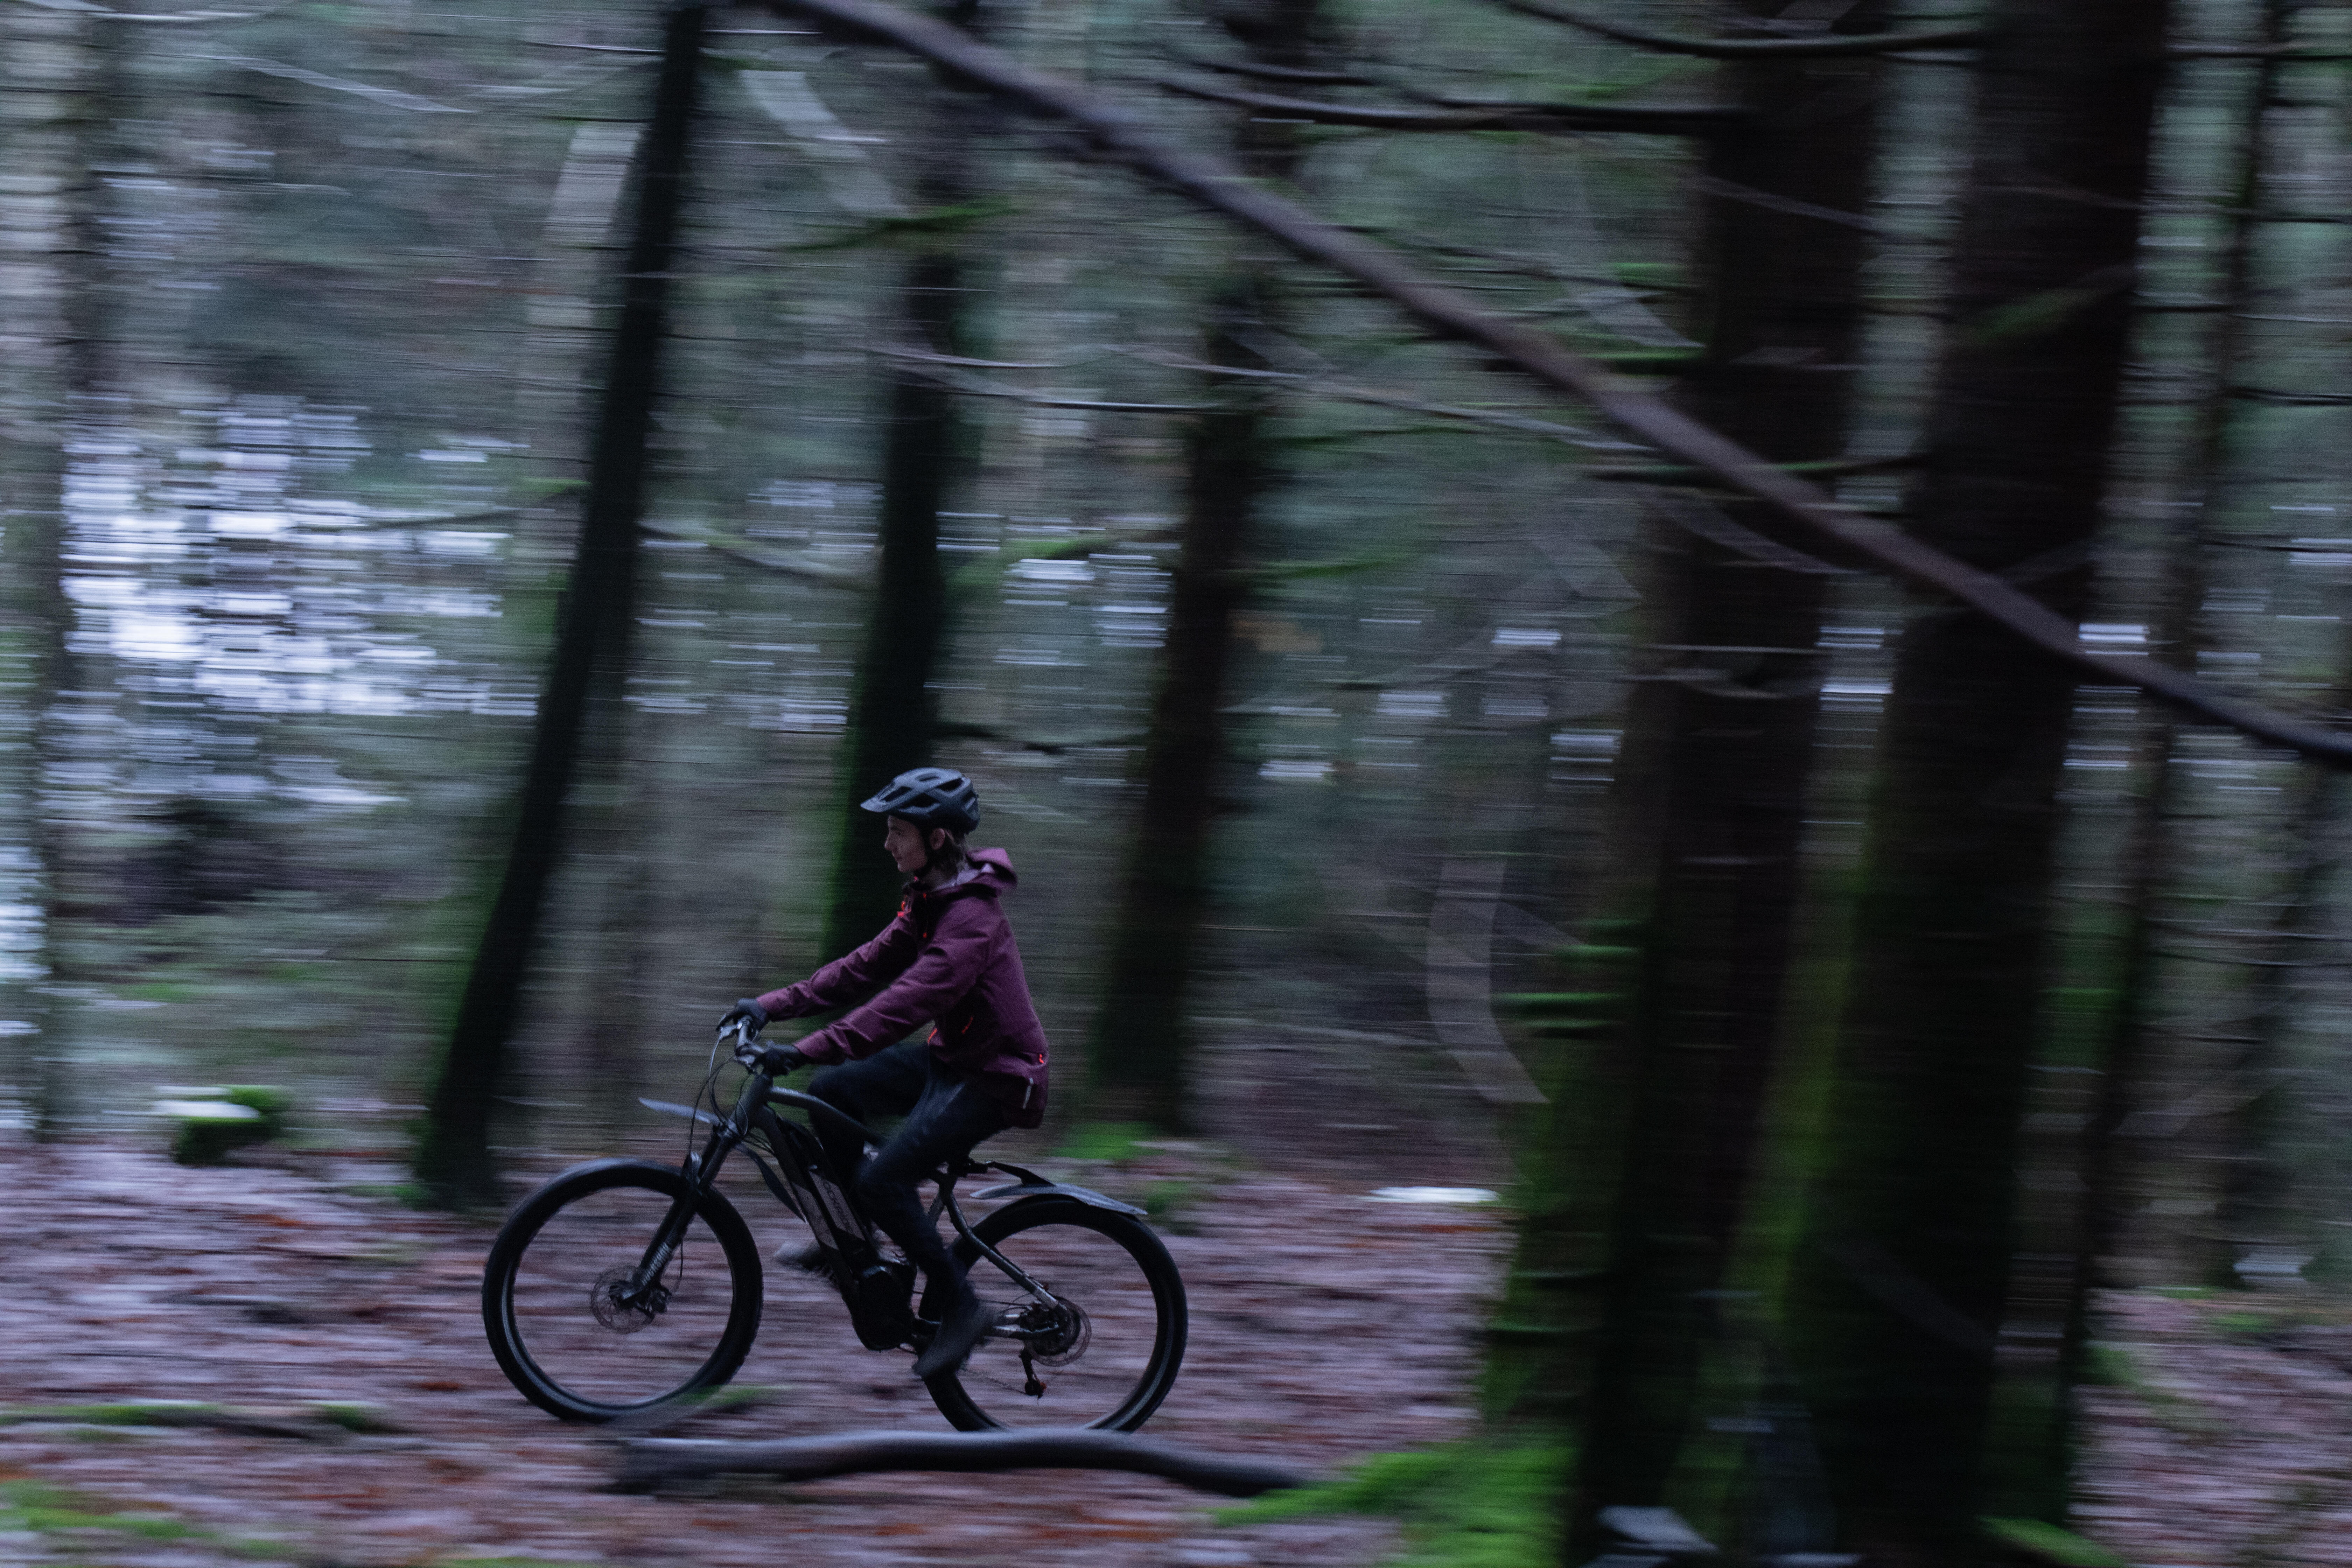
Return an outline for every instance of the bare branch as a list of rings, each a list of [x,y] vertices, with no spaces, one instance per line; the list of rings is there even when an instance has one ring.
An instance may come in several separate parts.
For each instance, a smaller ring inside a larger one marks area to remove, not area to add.
[[[1549,133],[1562,132],[1618,132],[1652,134],[1703,134],[1741,117],[1737,108],[1706,104],[1640,106],[1515,103],[1475,104],[1430,110],[1349,105],[1213,87],[1165,78],[1157,85],[1181,95],[1251,109],[1265,115],[1309,122],[1402,132],[1444,132],[1486,130],[1511,130]]]
[[[297,81],[314,87],[351,94],[387,107],[425,113],[469,113],[473,111],[395,89],[327,74],[261,58],[223,54],[211,54],[194,57],[216,63]]]
[[[758,1474],[786,1481],[809,1481],[835,1476],[888,1471],[998,1472],[1033,1468],[1111,1469],[1155,1476],[1225,1496],[1246,1497],[1313,1484],[1318,1477],[1276,1461],[1208,1453],[1167,1442],[1105,1430],[1045,1430],[961,1434],[892,1430],[753,1443],[654,1438],[625,1442],[616,1489],[645,1492],[669,1481],[728,1474]]]
[[[1783,471],[1819,479],[1916,468],[1925,460],[1920,454],[1913,453],[1877,458],[1818,460],[1778,465]],[[1664,484],[1692,479],[1713,479],[1713,476],[1693,467],[1675,464],[1601,465],[1581,470],[1587,479]]]
[[[1713,58],[1737,60],[1822,58],[1879,55],[1971,47],[1984,41],[1988,29],[1977,26],[1906,32],[1759,39],[1711,39],[1653,33],[1622,26],[1557,0],[1491,0],[1508,10],[1571,26],[1598,36],[1654,50]]]
[[[1075,751],[1139,746],[1148,739],[1148,732],[1139,731],[1058,737],[1025,736],[992,726],[975,722],[949,720],[938,723],[933,732],[940,739],[974,739],[1055,757]]]
[[[42,8],[76,13],[114,22],[178,25],[254,21],[292,7],[299,0],[281,0],[281,4],[258,9],[239,11],[208,10],[154,14],[124,12],[84,0],[19,0]]]
[[[1213,364],[1156,351],[1139,350],[1136,356],[1168,367],[1222,376],[1280,381],[1294,384],[1305,395],[1391,408],[1540,437],[1588,450],[1627,452],[1643,449],[1631,444],[1611,440],[1588,430],[1505,411],[1458,406],[1427,401],[1399,393],[1300,374]]]
[[[2335,767],[2352,770],[2352,737],[2246,700],[2146,657],[2096,652],[2081,642],[2074,625],[2022,589],[1885,525],[1868,521],[1809,481],[1780,470],[1749,450],[1542,334],[1484,313],[1466,299],[1419,276],[1392,254],[1324,221],[1248,178],[1231,163],[1165,142],[1131,112],[1068,80],[1039,72],[948,26],[873,0],[769,0],[769,4],[907,50],[936,64],[945,75],[1086,130],[1100,154],[1126,163],[1188,199],[1268,234],[1307,260],[1328,268],[1386,298],[1440,336],[1468,343],[1547,385],[1583,400],[1615,424],[1675,458],[1716,474],[1736,490],[1769,504],[1817,540],[1850,550],[1913,586],[1948,596],[2105,684],[2134,687],[2177,707]]]
[[[1062,410],[1172,415],[1203,412],[1213,405],[1202,404],[1125,402],[1087,398],[1029,391],[962,371],[953,363],[940,363],[944,357],[881,350],[882,356],[898,361],[907,372],[967,395],[1013,400],[1030,406]]]
[[[1370,78],[1350,71],[1285,67],[1254,62],[1179,54],[1176,58],[1183,64],[1243,78],[1307,85],[1340,85],[1360,86],[1379,85]]]
[[[2339,61],[2352,58],[2352,50],[2289,45],[2278,46],[2250,46],[2189,43],[2169,46],[2165,52],[2168,58],[2179,59],[2251,59],[2272,58],[2291,62],[2305,61]]]
[[[642,531],[660,538],[697,543],[750,565],[816,583],[836,586],[866,583],[872,574],[836,566],[792,552],[769,549],[728,536],[709,528],[690,523],[646,519],[638,525]]]

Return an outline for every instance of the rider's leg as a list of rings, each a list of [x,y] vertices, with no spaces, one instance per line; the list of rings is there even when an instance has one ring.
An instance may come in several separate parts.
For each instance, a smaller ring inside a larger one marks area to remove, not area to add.
[[[857,1191],[862,1205],[923,1272],[929,1285],[929,1300],[942,1324],[941,1342],[957,1341],[944,1364],[959,1363],[985,1326],[985,1314],[917,1196],[916,1185],[946,1161],[962,1157],[977,1143],[1009,1125],[1004,1110],[953,1072],[934,1063],[924,1092],[899,1129],[858,1173]],[[927,1373],[940,1368],[919,1363],[918,1370]]]
[[[917,1106],[929,1084],[931,1053],[922,1041],[906,1041],[867,1058],[826,1068],[814,1076],[806,1091],[869,1127],[881,1117],[906,1114]],[[854,1181],[864,1155],[864,1145],[858,1135],[819,1115],[812,1119],[816,1134],[844,1182]]]

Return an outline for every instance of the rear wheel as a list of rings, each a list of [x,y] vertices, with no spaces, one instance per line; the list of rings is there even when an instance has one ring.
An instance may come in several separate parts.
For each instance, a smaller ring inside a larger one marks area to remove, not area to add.
[[[1135,1430],[1150,1417],[1171,1390],[1182,1358],[1189,1319],[1177,1266],[1157,1236],[1132,1216],[1051,1194],[1021,1201],[982,1218],[974,1233],[1035,1280],[1044,1293],[1029,1292],[961,1237],[954,1254],[980,1298],[996,1309],[995,1324],[961,1370],[929,1378],[928,1387],[943,1415],[959,1429],[1082,1427]]]
[[[728,1381],[741,1365],[759,1327],[762,1290],[761,1263],[752,1237],[737,1210],[718,1192],[697,1194],[677,1169],[644,1162],[609,1161],[578,1168],[555,1178],[517,1209],[493,1244],[486,1267],[482,1311],[491,1349],[511,1382],[531,1402],[564,1419],[600,1422]],[[648,1249],[682,1204],[685,1222],[674,1248],[648,1272]]]

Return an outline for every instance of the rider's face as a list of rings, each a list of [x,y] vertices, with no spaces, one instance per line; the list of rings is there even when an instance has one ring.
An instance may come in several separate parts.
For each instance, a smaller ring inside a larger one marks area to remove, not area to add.
[[[922,870],[927,859],[922,832],[916,825],[903,818],[892,816],[887,819],[885,847],[901,875],[915,876]]]

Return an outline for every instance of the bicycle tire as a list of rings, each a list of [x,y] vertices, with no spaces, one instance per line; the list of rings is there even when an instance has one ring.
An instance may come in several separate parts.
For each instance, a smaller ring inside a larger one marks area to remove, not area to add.
[[[1137,1218],[1076,1199],[1048,1194],[1021,1200],[985,1216],[972,1228],[979,1237],[1078,1310],[1076,1348],[1056,1347],[1065,1359],[1041,1375],[1019,1362],[1020,1339],[985,1339],[963,1366],[926,1380],[933,1401],[953,1426],[965,1431],[1046,1426],[1135,1431],[1155,1412],[1173,1386],[1184,1353],[1189,1320],[1184,1289],[1176,1264],[1157,1235]],[[965,1238],[957,1237],[953,1258],[983,1297],[1002,1301],[1007,1315],[1017,1318],[1025,1307],[1022,1293]],[[1045,1392],[1032,1395],[1011,1380],[1024,1373],[1038,1375]],[[983,1274],[1002,1280],[1001,1289],[986,1283]]]
[[[483,1319],[492,1352],[509,1380],[530,1402],[562,1419],[596,1424],[724,1384],[739,1370],[758,1331],[762,1302],[762,1262],[751,1231],[733,1204],[715,1191],[701,1194],[666,1282],[676,1286],[663,1309],[631,1313],[615,1307],[606,1280],[638,1261],[663,1217],[692,1187],[677,1169],[649,1162],[612,1159],[575,1168],[552,1179],[520,1205],[502,1227],[488,1256],[483,1286]],[[691,1267],[714,1240],[726,1265],[723,1300]]]

